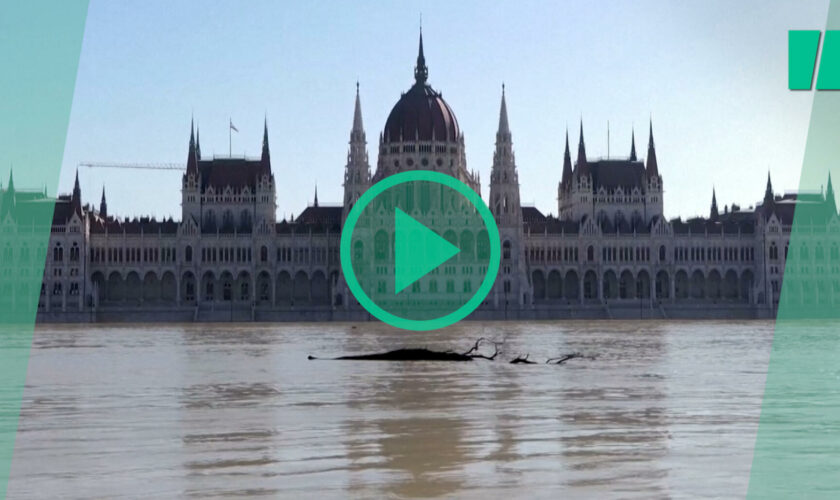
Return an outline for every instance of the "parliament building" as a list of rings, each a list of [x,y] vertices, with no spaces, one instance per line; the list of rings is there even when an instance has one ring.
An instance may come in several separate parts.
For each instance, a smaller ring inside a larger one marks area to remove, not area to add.
[[[191,129],[181,185],[181,220],[119,217],[109,212],[104,189],[98,206],[84,201],[77,177],[73,192],[56,199],[49,242],[36,243],[3,249],[4,300],[13,300],[18,291],[8,284],[24,260],[45,259],[38,311],[40,321],[313,321],[370,319],[347,289],[338,259],[342,224],[354,203],[372,184],[395,173],[416,169],[432,170],[453,176],[481,194],[481,176],[467,165],[464,136],[453,109],[429,83],[421,33],[413,83],[393,107],[376,144],[375,169],[371,166],[358,87],[343,178],[344,201],[326,206],[316,199],[295,217],[278,221],[276,187],[266,125],[259,157],[207,157],[202,154],[198,132]],[[830,176],[825,192],[776,195],[768,177],[762,200],[747,209],[734,204],[720,209],[713,193],[708,218],[666,219],[664,212],[664,166],[658,164],[652,125],[645,150],[638,151],[633,137],[626,157],[605,159],[588,156],[581,123],[576,150],[571,147],[567,131],[562,166],[540,166],[547,178],[556,171],[557,197],[556,217],[522,204],[511,129],[503,89],[487,201],[499,228],[502,252],[501,268],[492,291],[470,318],[479,319],[624,318],[769,318],[775,315],[779,300],[795,207],[808,207],[816,234],[839,226]],[[813,265],[796,272],[811,276],[796,293],[803,306],[840,296],[835,290],[840,257],[836,244],[827,249],[817,235],[812,244],[794,251],[806,253]],[[25,231],[27,221],[18,218],[24,207],[45,203],[46,193],[16,190],[12,177],[0,193],[0,229]]]

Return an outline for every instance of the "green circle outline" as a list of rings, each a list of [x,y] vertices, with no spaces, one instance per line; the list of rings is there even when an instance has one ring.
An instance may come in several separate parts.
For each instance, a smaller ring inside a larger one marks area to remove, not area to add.
[[[342,229],[340,244],[340,264],[350,291],[363,307],[376,318],[394,327],[415,331],[425,331],[443,328],[459,321],[474,311],[491,291],[499,270],[501,258],[501,247],[499,231],[492,214],[480,196],[466,185],[453,177],[442,173],[424,170],[416,170],[403,172],[390,176],[374,184],[359,198],[350,211]],[[457,191],[476,207],[487,230],[490,244],[490,258],[484,279],[472,297],[455,311],[437,318],[425,320],[416,320],[400,317],[383,309],[365,293],[358,281],[352,266],[351,253],[352,235],[362,211],[380,194],[391,187],[413,181],[425,181],[438,183]]]

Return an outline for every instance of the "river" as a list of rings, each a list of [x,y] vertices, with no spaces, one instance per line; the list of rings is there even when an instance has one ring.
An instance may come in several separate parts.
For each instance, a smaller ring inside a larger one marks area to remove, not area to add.
[[[266,497],[332,497],[585,498],[743,497],[746,493],[774,322],[648,321],[573,321],[559,322],[461,323],[442,331],[425,333],[400,331],[381,324],[43,325],[35,331],[8,494],[8,498]],[[306,360],[310,354],[322,357],[380,351],[409,346],[466,351],[479,336],[503,342],[498,359],[457,363]],[[521,354],[538,361],[572,352],[585,354],[562,365],[511,365],[506,362]]]

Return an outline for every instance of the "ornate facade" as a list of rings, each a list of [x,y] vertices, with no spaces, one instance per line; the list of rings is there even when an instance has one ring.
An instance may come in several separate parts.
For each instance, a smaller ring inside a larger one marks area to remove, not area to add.
[[[259,158],[202,157],[198,132],[191,130],[181,190],[181,221],[146,218],[119,218],[109,213],[104,190],[98,207],[83,203],[77,175],[73,193],[57,198],[49,243],[33,248],[6,248],[1,271],[9,276],[17,259],[45,259],[38,311],[42,320],[320,320],[369,318],[347,292],[339,264],[340,230],[349,210],[367,188],[388,175],[411,169],[435,170],[456,177],[480,194],[481,177],[467,166],[464,135],[451,108],[429,84],[421,36],[413,84],[393,108],[378,139],[376,170],[371,173],[358,86],[343,182],[343,203],[325,207],[316,199],[294,219],[276,221],[276,191],[266,124]],[[581,123],[576,159],[572,161],[567,131],[563,164],[558,172],[558,217],[544,215],[538,208],[522,206],[512,136],[503,87],[487,202],[499,225],[502,247],[502,266],[493,290],[473,316],[484,319],[587,317],[773,317],[778,303],[795,208],[810,210],[815,235],[812,250],[814,266],[802,271],[816,276],[802,302],[819,301],[820,291],[838,281],[827,276],[840,271],[837,245],[822,249],[819,232],[840,230],[830,177],[825,193],[775,195],[768,177],[763,201],[745,210],[735,205],[719,210],[714,193],[709,218],[665,220],[663,178],[657,160],[652,125],[645,159],[637,157],[634,133],[627,158],[588,158]],[[5,190],[0,190],[0,225],[22,232],[21,207],[44,202],[45,194],[16,191],[12,178]]]

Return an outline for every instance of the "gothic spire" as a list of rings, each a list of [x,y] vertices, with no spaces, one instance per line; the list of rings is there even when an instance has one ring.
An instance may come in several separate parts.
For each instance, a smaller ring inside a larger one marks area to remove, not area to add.
[[[415,79],[417,85],[425,85],[428,75],[428,70],[425,59],[423,47],[422,26],[420,29],[419,42],[419,47],[416,67],[414,71]]]
[[[12,169],[10,167],[9,183],[5,194],[0,199],[3,202],[0,202],[0,217],[6,217],[7,214],[13,213],[16,201],[14,182]]]
[[[194,122],[191,118],[191,129],[188,153],[187,168],[186,175],[193,174],[197,175],[198,171],[197,166],[197,154],[196,150]]]
[[[716,198],[716,193],[714,187],[713,189],[713,193],[710,211],[710,219],[714,221],[716,221],[719,217],[719,212],[717,203]]]
[[[357,80],[356,85],[356,91],[353,124],[352,132],[359,132],[364,133],[362,114],[361,108],[360,97],[359,83]]]
[[[81,193],[78,172],[77,168],[75,175],[75,179],[74,186],[71,198],[71,204],[73,208],[77,213],[81,214]]]
[[[267,124],[267,116],[264,120],[264,132],[262,145],[261,162],[263,169],[270,171],[270,152],[268,135]]]
[[[832,216],[837,214],[836,200],[831,178],[831,174],[829,171],[828,177],[826,193],[826,202]]]
[[[103,218],[107,218],[107,206],[105,190],[104,184],[103,186],[100,204],[100,216]]]
[[[773,205],[775,201],[774,194],[769,171],[768,172],[767,182],[766,186],[763,203],[765,207],[769,207]]]
[[[579,141],[577,158],[576,163],[576,172],[580,175],[589,175],[589,170],[587,162],[585,147],[584,134],[583,129],[582,118],[580,124]]]
[[[502,140],[510,140],[511,131],[510,131],[507,110],[505,92],[505,85],[502,83],[502,92],[499,123],[497,134],[497,141]]]
[[[201,159],[200,140],[200,127],[196,126],[196,143],[195,147],[196,151],[196,156],[199,161]]]
[[[313,206],[316,207],[320,206],[319,205],[318,199],[317,184],[315,186],[314,198],[314,202]]]
[[[637,157],[635,145],[635,134],[633,129],[631,132],[631,144],[630,161],[637,161]]]
[[[658,165],[656,156],[654,139],[652,127],[652,119],[650,123],[649,135],[649,139],[647,159],[647,164],[646,169],[648,177],[654,177],[659,175],[658,169]]]
[[[572,177],[572,168],[571,163],[569,142],[568,129],[566,129],[565,146],[562,174],[562,178],[561,182],[563,186],[568,186],[571,181]]]

